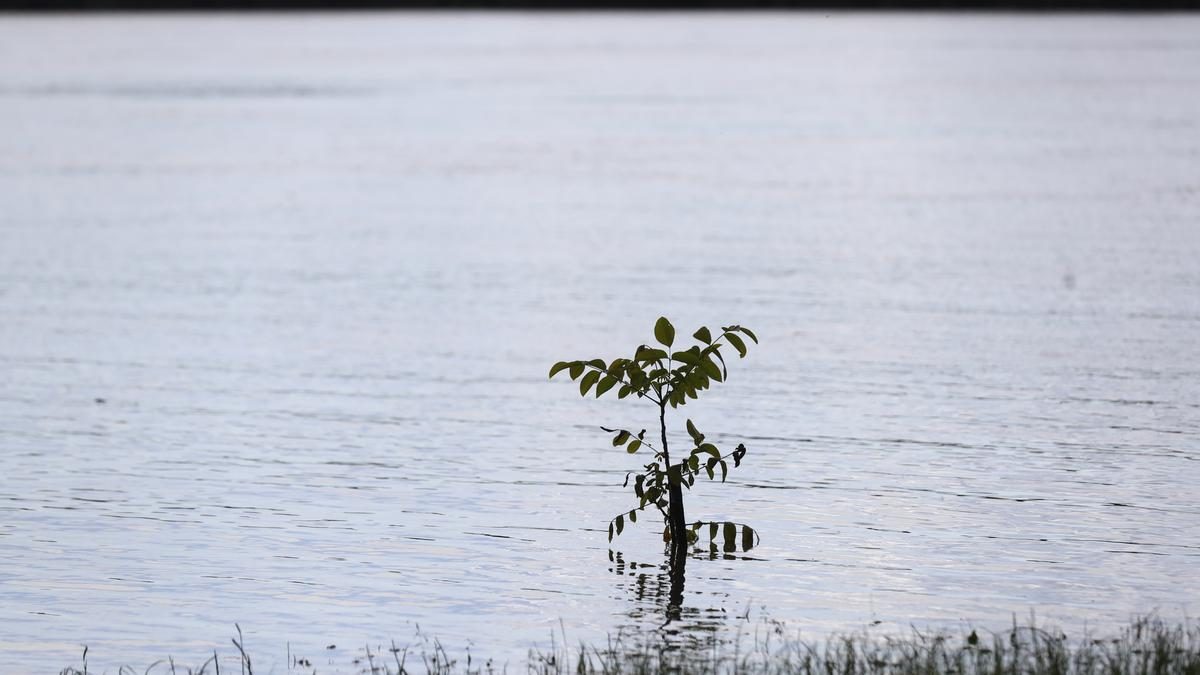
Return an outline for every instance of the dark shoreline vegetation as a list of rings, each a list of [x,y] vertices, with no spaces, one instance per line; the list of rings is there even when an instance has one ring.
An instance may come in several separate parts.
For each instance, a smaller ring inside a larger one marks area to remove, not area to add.
[[[524,664],[500,663],[447,651],[438,640],[420,636],[416,644],[364,650],[352,661],[353,672],[375,675],[482,675],[523,671],[532,675],[659,675],[689,673],[768,675],[791,673],[802,675],[1200,675],[1200,622],[1167,623],[1154,617],[1137,619],[1114,635],[1082,635],[1071,638],[1055,628],[1040,627],[1032,621],[993,633],[976,629],[957,634],[922,632],[915,629],[907,635],[877,635],[867,632],[832,636],[822,641],[812,641],[792,633],[781,622],[765,620],[753,630],[739,630],[734,640],[696,639],[684,645],[663,643],[658,633],[612,637],[605,645],[553,646],[547,651],[531,650]],[[218,655],[190,668],[166,658],[142,669],[123,666],[118,673],[216,675],[223,673],[254,674],[252,656],[245,651],[239,628],[233,654]],[[289,654],[287,672],[312,673],[337,669],[340,664],[316,663],[310,658]],[[81,664],[60,670],[60,675],[90,675],[85,648]]]

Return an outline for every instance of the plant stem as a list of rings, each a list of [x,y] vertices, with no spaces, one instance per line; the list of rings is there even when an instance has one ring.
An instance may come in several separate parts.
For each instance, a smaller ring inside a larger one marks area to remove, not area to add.
[[[673,551],[676,547],[687,545],[686,526],[686,520],[684,511],[682,489],[682,469],[673,469],[670,460],[666,431],[665,416],[666,404],[662,403],[660,407],[660,427],[662,446],[661,451],[668,475],[668,492],[669,496],[668,515],[668,526]]]

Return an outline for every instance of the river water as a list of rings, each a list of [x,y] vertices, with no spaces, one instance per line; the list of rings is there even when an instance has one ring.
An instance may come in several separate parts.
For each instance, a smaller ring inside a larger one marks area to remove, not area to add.
[[[666,313],[686,336],[699,325],[746,324],[763,342],[686,413],[716,441],[751,449],[726,485],[697,484],[688,515],[751,522],[763,537],[751,555],[690,561],[682,618],[662,630],[677,637],[742,629],[767,616],[813,636],[869,626],[1004,627],[1014,616],[1103,631],[1149,611],[1171,618],[1200,612],[1200,56],[1198,16],[365,14],[0,17],[0,659],[6,672],[57,671],[89,644],[93,670],[167,656],[195,664],[242,627],[259,669],[286,669],[287,653],[343,668],[362,646],[436,635],[448,649],[511,662],[565,627],[569,642],[661,626],[667,590],[659,529],[643,520],[609,546],[607,519],[632,505],[623,474],[640,463],[612,446],[599,426],[653,427],[657,411],[629,401],[584,399],[545,372],[559,358],[614,357],[649,339],[655,317]]]

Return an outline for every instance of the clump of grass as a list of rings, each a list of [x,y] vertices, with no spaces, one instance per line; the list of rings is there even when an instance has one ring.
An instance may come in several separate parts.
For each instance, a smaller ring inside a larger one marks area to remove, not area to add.
[[[1097,638],[1087,635],[1072,639],[1060,631],[1029,624],[994,633],[947,635],[915,631],[906,636],[881,636],[866,632],[837,636],[814,642],[788,636],[784,625],[769,620],[750,636],[741,634],[734,640],[721,640],[715,636],[686,644],[664,643],[658,632],[613,638],[602,646],[581,645],[576,648],[555,644],[547,651],[532,650],[521,668],[529,675],[674,675],[686,673],[731,675],[1200,675],[1200,623],[1168,624],[1157,618],[1137,619],[1114,637]],[[353,662],[359,673],[371,675],[490,675],[509,672],[509,665],[450,655],[437,640],[422,639],[418,646],[370,651]],[[172,662],[157,662],[144,672],[161,674],[220,675],[220,663],[215,655],[195,669],[181,669]],[[249,657],[236,640],[241,673],[252,675]],[[288,672],[315,672],[308,663],[292,659]],[[85,648],[82,670],[67,667],[60,675],[88,675]]]
[[[914,632],[905,636],[877,636],[867,633],[835,636],[819,643],[788,637],[781,624],[773,623],[769,630],[756,632],[747,649],[741,639],[723,646],[715,641],[703,648],[663,649],[646,640],[632,650],[618,642],[601,649],[580,646],[578,650],[559,649],[552,653],[531,653],[527,670],[536,675],[663,675],[677,673],[701,673],[746,675],[1200,675],[1200,625],[1169,625],[1156,618],[1138,619],[1114,637],[1096,640],[1087,635],[1073,641],[1060,631],[1043,629],[1032,624],[982,636],[975,630],[960,636]]]

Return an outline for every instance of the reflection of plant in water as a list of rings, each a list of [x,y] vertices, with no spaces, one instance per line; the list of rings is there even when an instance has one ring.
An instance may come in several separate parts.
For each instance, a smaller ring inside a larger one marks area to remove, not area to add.
[[[643,621],[654,618],[664,610],[669,623],[680,619],[683,623],[673,632],[681,634],[708,633],[724,627],[729,616],[723,605],[729,596],[720,583],[702,583],[695,594],[708,597],[708,603],[701,602],[701,606],[684,607],[682,601],[685,580],[683,574],[676,574],[669,564],[661,559],[656,563],[639,562],[624,555],[621,551],[609,549],[609,572],[621,578],[620,588],[621,594],[629,593],[633,600],[626,614],[633,622],[632,629],[639,630],[644,626]],[[734,554],[721,554],[730,557]]]
[[[675,341],[675,328],[664,316],[654,326],[654,337],[665,349],[643,345],[636,348],[632,358],[618,358],[606,363],[603,359],[560,361],[549,370],[550,378],[565,370],[573,380],[578,380],[580,395],[585,396],[592,392],[597,397],[615,389],[620,400],[632,395],[658,406],[661,445],[656,448],[646,437],[646,429],[636,433],[626,429],[602,429],[613,434],[612,446],[623,446],[631,455],[647,448],[654,456],[641,472],[627,474],[626,487],[631,476],[638,506],[613,518],[609,525],[609,540],[622,533],[627,522],[636,523],[639,513],[650,507],[658,508],[667,524],[663,539],[672,543],[672,557],[682,561],[681,549],[707,535],[711,550],[716,550],[718,539],[724,551],[748,550],[758,542],[757,534],[751,527],[731,522],[698,521],[688,524],[685,518],[682,491],[691,488],[699,476],[725,481],[730,460],[736,468],[746,453],[745,446],[740,444],[731,452],[723,453],[687,418],[685,426],[693,446],[684,459],[672,465],[668,446],[666,417],[667,409],[684,405],[716,382],[722,382],[728,377],[722,347],[733,347],[741,358],[747,354],[747,345],[742,335],[757,344],[757,338],[752,331],[737,325],[725,326],[716,336],[705,326],[692,334],[698,344],[684,350],[669,352]]]

